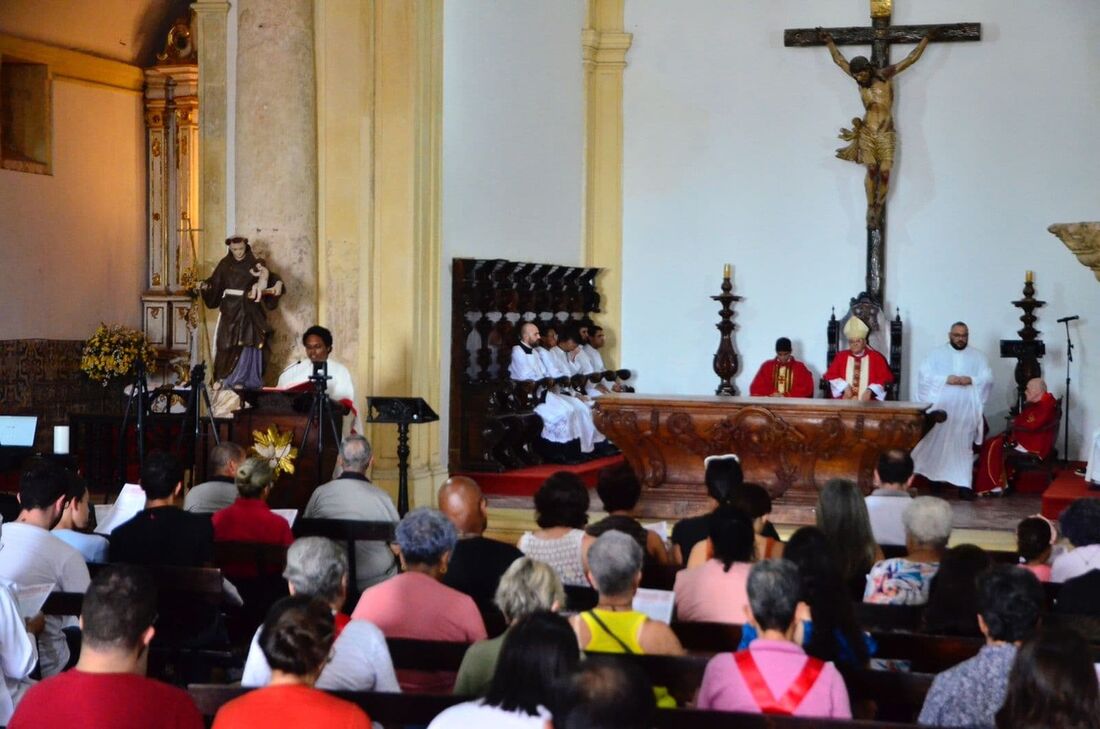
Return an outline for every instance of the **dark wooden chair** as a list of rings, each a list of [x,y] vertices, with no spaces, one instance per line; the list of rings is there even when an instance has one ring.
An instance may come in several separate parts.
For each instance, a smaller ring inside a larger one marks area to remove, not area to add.
[[[566,598],[565,612],[581,612],[592,609],[598,604],[598,593],[593,589],[589,587],[566,585],[564,587]]]
[[[1063,399],[1058,397],[1053,421],[1039,432],[1054,434],[1052,440],[1054,444],[1046,455],[1035,454],[1017,451],[1014,447],[1009,445],[1009,439],[1005,438],[1005,456],[1010,488],[1015,488],[1020,475],[1025,472],[1036,471],[1044,471],[1047,487],[1054,481],[1054,468],[1058,460],[1059,452],[1056,446],[1057,438],[1063,417]]]
[[[677,565],[645,564],[642,571],[642,578],[640,586],[646,588],[664,590],[673,590],[677,573],[682,569]]]

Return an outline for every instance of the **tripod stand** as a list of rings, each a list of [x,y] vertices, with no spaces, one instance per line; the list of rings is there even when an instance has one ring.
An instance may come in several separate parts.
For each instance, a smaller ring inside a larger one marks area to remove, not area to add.
[[[212,402],[205,380],[206,364],[200,362],[192,367],[189,381],[191,386],[188,398],[186,413],[187,423],[181,427],[179,437],[177,441],[177,450],[181,450],[185,436],[189,429],[192,434],[192,438],[187,451],[187,458],[185,462],[190,465],[193,470],[196,466],[196,461],[198,445],[202,436],[204,418],[202,412],[202,404],[205,403],[206,409],[205,419],[210,428],[215,444],[221,444],[213,413]],[[192,471],[192,486],[197,481]]]
[[[120,489],[126,479],[126,459],[127,435],[131,411],[136,406],[136,435],[139,469],[144,467],[145,443],[145,420],[149,403],[145,364],[140,354],[135,360],[135,376],[123,415],[119,439],[119,449],[116,467],[116,483]]]
[[[314,362],[314,374],[308,377],[313,386],[313,400],[310,406],[310,413],[305,426],[300,446],[300,451],[305,449],[311,429],[316,423],[317,431],[317,441],[316,445],[317,461],[317,484],[322,483],[325,479],[322,462],[322,455],[324,448],[325,440],[326,422],[331,430],[331,435],[335,444],[340,445],[340,435],[333,416],[332,404],[327,394],[327,381],[332,378],[328,375],[327,362]]]

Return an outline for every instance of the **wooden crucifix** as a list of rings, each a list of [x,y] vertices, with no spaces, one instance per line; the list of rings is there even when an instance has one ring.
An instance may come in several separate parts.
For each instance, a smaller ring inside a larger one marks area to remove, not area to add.
[[[892,78],[917,61],[929,42],[978,41],[981,37],[980,23],[960,23],[944,25],[891,26],[892,0],[870,0],[872,27],[786,29],[783,44],[788,47],[827,46],[835,63],[857,82],[865,111],[864,118],[853,118],[851,129],[841,129],[840,138],[850,143],[837,151],[837,158],[858,163],[866,169],[867,228],[866,293],[880,305],[884,303],[886,199],[893,165],[896,139],[892,110],[894,92]],[[838,45],[872,45],[871,61],[859,55],[847,61],[837,48]],[[890,46],[896,43],[918,43],[917,48],[897,64],[890,64]]]

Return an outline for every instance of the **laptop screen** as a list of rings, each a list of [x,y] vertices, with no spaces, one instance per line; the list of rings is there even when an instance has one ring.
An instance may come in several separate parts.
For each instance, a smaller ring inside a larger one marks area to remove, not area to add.
[[[0,446],[7,447],[33,447],[35,438],[38,416],[6,416],[0,415]]]

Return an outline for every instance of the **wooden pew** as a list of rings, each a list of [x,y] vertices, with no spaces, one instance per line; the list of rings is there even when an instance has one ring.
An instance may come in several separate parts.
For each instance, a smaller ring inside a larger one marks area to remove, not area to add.
[[[746,729],[898,729],[896,723],[843,720],[828,720],[741,713],[678,709],[657,711],[654,723],[655,729],[728,729],[733,726]],[[425,725],[450,706],[465,702],[468,698],[446,695],[405,694],[374,692],[330,692],[334,695],[358,705],[375,721],[389,726],[407,724]],[[189,686],[189,692],[201,715],[209,722],[223,704],[246,693],[251,689],[218,685],[197,684]]]
[[[344,544],[347,552],[349,581],[347,602],[349,611],[357,601],[359,592],[356,586],[357,562],[355,541],[379,541],[388,543],[394,541],[395,535],[396,523],[385,521],[370,521],[335,519],[297,518],[292,530],[296,537],[315,536],[322,537]]]

